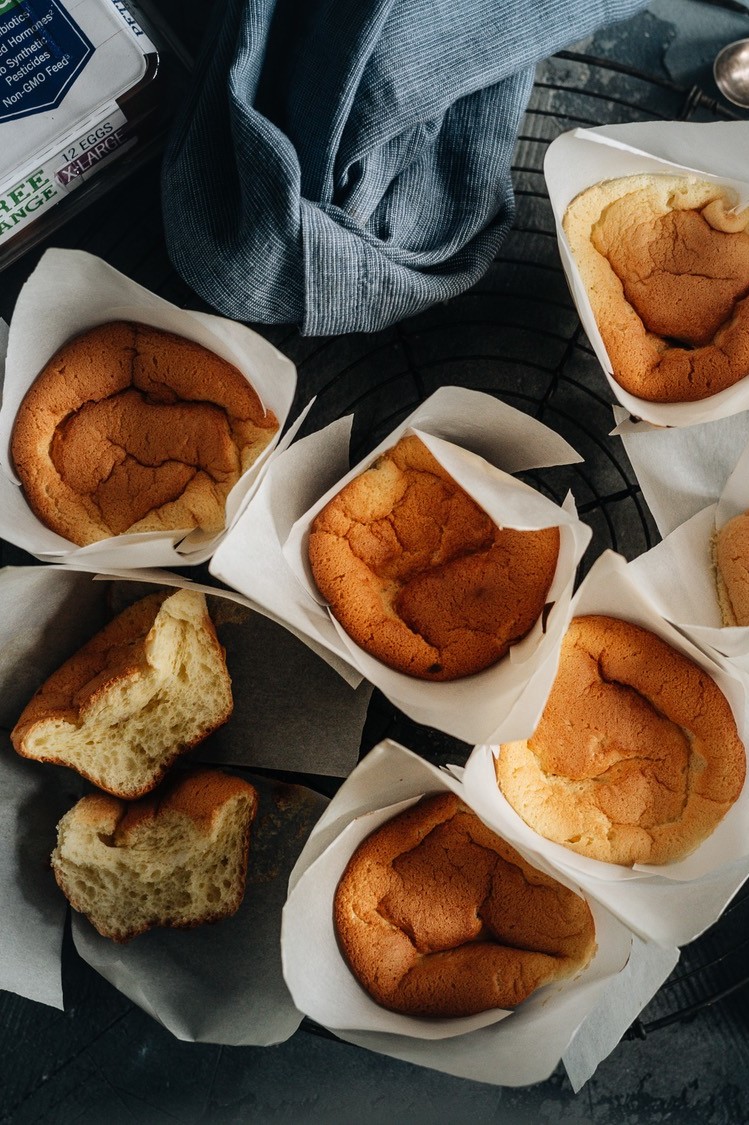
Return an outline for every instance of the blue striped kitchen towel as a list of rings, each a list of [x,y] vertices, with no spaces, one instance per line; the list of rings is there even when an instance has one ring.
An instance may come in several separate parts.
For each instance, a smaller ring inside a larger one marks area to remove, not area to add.
[[[197,293],[223,314],[242,321],[297,324],[306,336],[375,331],[465,290],[484,274],[514,217],[510,167],[520,120],[531,89],[534,63],[596,29],[631,15],[644,0],[223,0],[220,18],[203,54],[192,94],[176,126],[163,163],[163,207],[167,242],[174,266]]]

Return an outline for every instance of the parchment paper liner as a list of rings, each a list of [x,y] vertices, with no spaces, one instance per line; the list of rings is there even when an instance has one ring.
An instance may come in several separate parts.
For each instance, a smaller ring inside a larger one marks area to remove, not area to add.
[[[272,465],[245,513],[212,560],[210,572],[247,595],[254,605],[347,665],[355,683],[364,676],[410,717],[471,743],[501,731],[503,739],[525,719],[512,711],[532,668],[560,644],[578,563],[592,533],[578,518],[570,496],[562,508],[507,474],[530,468],[578,461],[579,457],[563,439],[538,422],[485,394],[448,386],[436,392],[362,462],[346,472],[348,418],[296,443]],[[306,538],[315,513],[342,487],[407,432],[416,432],[451,474],[497,522],[523,528],[559,525],[561,536],[560,558],[548,601],[555,602],[542,632],[540,621],[503,661],[479,674],[449,683],[427,683],[393,671],[358,648],[337,624],[317,592],[306,564]]]
[[[258,789],[260,806],[251,836],[246,894],[236,915],[219,923],[185,931],[155,929],[120,947],[100,936],[82,915],[72,914],[73,936],[77,951],[98,972],[182,1040],[237,1045],[263,1046],[286,1041],[297,1029],[301,1020],[283,981],[280,960],[280,923],[289,873],[302,843],[327,803],[325,798],[309,789],[235,769]]]
[[[695,851],[679,862],[661,865],[637,865],[631,868],[590,859],[543,838],[523,821],[500,792],[495,781],[494,756],[498,747],[477,746],[470,756],[462,779],[470,802],[483,819],[515,845],[523,847],[554,868],[565,871],[641,936],[668,946],[686,944],[714,923],[749,874],[749,784],[746,780],[741,795],[711,835]],[[639,590],[623,559],[609,550],[598,559],[573,599],[571,616],[599,613],[622,617],[652,631],[711,674],[728,699],[736,719],[740,737],[747,742],[746,699],[746,678],[717,653],[707,654],[661,617],[651,602]],[[553,674],[527,686],[526,695],[541,691],[545,700]]]
[[[0,903],[5,921],[0,931],[0,987],[61,1008],[60,950],[66,905],[47,865],[58,819],[90,787],[72,771],[19,758],[7,735],[36,687],[106,621],[107,584],[71,567],[36,567],[0,570],[3,616],[0,628],[0,721],[4,749],[0,759]],[[280,963],[280,918],[290,870],[326,800],[310,790],[248,774],[261,792],[262,805],[251,848],[248,892],[239,914],[225,922],[188,932],[153,931],[122,947],[99,938],[83,917],[74,917],[74,937],[80,952],[100,973],[181,1038],[238,1044],[278,1042],[292,1034],[301,1019],[283,982]],[[366,704],[328,668],[286,632],[264,621],[265,631],[246,636],[247,663],[237,667],[238,632],[246,626],[234,611],[246,612],[241,595],[196,586],[210,594],[220,638],[228,644],[235,697],[267,709],[264,717],[279,727],[272,755],[261,758],[263,767],[337,774],[350,770],[356,759]],[[231,719],[218,740],[213,736],[179,761],[243,767],[258,763],[258,749],[241,720],[233,731]],[[262,662],[275,671],[276,696],[269,695],[263,678],[254,695],[253,669]],[[143,582],[122,581],[115,588],[126,602],[147,592]],[[161,572],[148,578],[172,586],[193,586],[187,580]],[[283,672],[293,675],[294,707],[288,705]],[[300,650],[301,658],[290,656],[289,644]],[[215,606],[227,607],[227,615],[218,615]],[[306,679],[311,676],[316,707]],[[301,743],[302,756],[293,756]]]
[[[749,446],[746,446],[716,501],[679,526],[659,544],[630,564],[632,574],[663,615],[701,646],[718,652],[729,658],[745,672],[749,672],[749,626],[724,627],[717,594],[716,577],[711,548],[714,533],[734,517],[749,509]],[[679,582],[673,582],[674,573],[679,573]]]
[[[639,428],[621,421],[627,416],[622,407],[614,407],[614,417],[621,423],[617,428],[647,504],[662,536],[666,536],[717,499],[749,440],[749,411],[712,422],[681,429],[663,429]]]
[[[342,1038],[392,1056],[476,1080],[505,1085],[521,1085],[545,1079],[550,1074],[586,1017],[605,1003],[605,990],[623,970],[631,953],[631,933],[592,900],[591,905],[596,921],[599,950],[592,964],[574,979],[541,989],[514,1013],[498,1012],[456,1021],[415,1019],[383,1010],[359,987],[342,959],[333,931],[331,903],[337,881],[356,844],[378,824],[425,793],[451,790],[466,799],[460,783],[449,772],[438,770],[395,743],[386,740],[371,751],[343,785],[316,826],[292,873],[282,926],[282,949],[285,978],[298,1007]],[[637,1013],[626,1006],[605,1012],[603,1023],[616,1037],[597,1057],[598,1062],[612,1047]],[[654,991],[676,961],[676,951],[662,959],[659,951],[651,961],[651,946],[639,965],[658,966]],[[590,1064],[590,1050],[597,1051],[580,1030],[579,1053]],[[568,886],[577,887],[567,875],[551,872]]]
[[[613,379],[611,365],[562,225],[567,206],[580,192],[600,181],[643,173],[694,174],[701,178],[733,187],[739,194],[738,208],[749,205],[749,182],[747,178],[745,153],[749,144],[749,121],[708,123],[659,121],[630,123],[572,130],[555,139],[548,148],[544,164],[544,175],[555,219],[561,260],[582,324],[615,396],[631,415],[653,425],[682,427],[726,417],[749,408],[749,379],[745,378],[735,385],[699,402],[691,403],[653,403],[630,394]]]
[[[279,431],[251,468],[239,480],[227,497],[227,528],[233,525],[277,447],[284,448],[294,433],[279,437],[290,412],[296,387],[296,372],[293,364],[257,333],[235,322],[217,316],[180,309],[132,281],[101,260],[80,250],[48,250],[20,292],[10,325],[0,423],[0,536],[43,560],[70,563],[82,562],[91,567],[185,566],[206,562],[226,532],[212,535],[196,531],[155,532],[121,535],[80,548],[50,530],[34,516],[24,497],[10,459],[10,435],[21,398],[52,354],[69,338],[90,327],[112,320],[135,320],[193,339],[234,364],[255,388],[266,408],[273,410],[279,420]]]

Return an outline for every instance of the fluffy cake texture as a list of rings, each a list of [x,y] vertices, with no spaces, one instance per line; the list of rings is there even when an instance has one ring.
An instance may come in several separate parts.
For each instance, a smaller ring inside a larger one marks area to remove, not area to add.
[[[591,858],[622,865],[670,863],[685,857],[712,833],[742,791],[747,760],[728,701],[712,677],[653,633],[623,620],[604,616],[575,617],[563,642],[557,676],[535,733],[530,739],[502,745],[497,762],[497,779],[502,792],[522,818],[541,835]]]
[[[177,757],[225,722],[233,710],[231,683],[224,656],[202,594],[188,589],[151,595],[124,610],[53,674],[32,697],[11,734],[14,747],[22,756],[72,767],[102,789],[119,797],[134,798],[154,788]]]
[[[189,928],[233,915],[241,904],[245,888],[250,830],[257,808],[257,791],[247,781],[215,771],[203,770],[178,778],[164,791],[130,804],[103,794],[85,796],[58,823],[58,842],[50,860],[58,885],[76,910],[86,915],[101,935],[122,943],[153,927]]]
[[[718,597],[724,626],[749,626],[749,512],[737,515],[716,532],[713,541],[713,551]]]
[[[726,187],[684,176],[641,175],[597,183],[571,201],[563,225],[618,383],[630,393],[648,401],[668,403],[701,400],[730,387],[749,374],[749,210],[734,212],[735,196]]]
[[[501,659],[512,645],[527,634],[543,610],[558,560],[559,527],[525,531],[497,527],[480,507],[453,480],[416,436],[407,436],[340,491],[315,518],[309,541],[309,558],[315,582],[342,627],[361,648],[390,667],[415,677],[438,681],[452,680],[480,671]]]
[[[391,1010],[414,1016],[459,1017],[491,1009],[515,1007],[542,985],[574,975],[589,963],[596,949],[595,928],[588,904],[578,895],[531,866],[512,847],[486,827],[454,794],[426,798],[380,827],[355,850],[337,888],[333,919],[341,948],[357,980],[376,1002]]]
[[[243,472],[254,462],[279,428],[275,416],[264,408],[253,388],[235,367],[196,342],[141,324],[117,321],[100,325],[70,340],[49,361],[24,396],[15,421],[10,451],[29,506],[45,525],[76,544],[84,545],[124,533],[199,529],[215,533],[224,527],[226,497]]]

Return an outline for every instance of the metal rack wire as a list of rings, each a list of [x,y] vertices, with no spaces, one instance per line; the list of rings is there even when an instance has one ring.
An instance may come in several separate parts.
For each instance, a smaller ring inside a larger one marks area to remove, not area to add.
[[[542,188],[532,181],[539,174],[538,133],[549,138],[564,129],[590,123],[662,118],[689,120],[738,119],[742,116],[695,86],[685,91],[673,82],[648,76],[616,62],[565,51],[543,67],[520,140],[518,152],[520,199],[518,233],[523,231],[528,200],[532,200],[533,230],[538,230],[537,211],[546,214]],[[749,887],[745,885],[712,929],[684,949],[678,967],[627,1034],[642,1038],[680,1020],[692,1019],[712,1006],[726,1000],[748,986],[747,956],[749,952]],[[559,377],[574,381],[587,365],[590,355],[589,345],[579,332],[574,332]],[[635,485],[634,490],[601,498],[602,508],[624,501],[632,519],[636,508],[646,540],[652,533]],[[547,108],[548,100],[562,101],[565,107],[549,122]],[[626,555],[635,545],[630,537],[617,547]],[[583,503],[580,507],[585,519],[591,514]],[[555,246],[548,249],[550,259],[555,259]],[[527,164],[530,153],[537,163]],[[570,85],[575,93],[569,100]]]
[[[740,116],[696,87],[685,89],[665,78],[648,75],[611,60],[567,50],[541,65],[518,141],[513,170],[517,201],[517,220],[492,267],[472,290],[411,320],[374,335],[303,339],[294,328],[260,329],[298,365],[301,401],[318,396],[305,428],[311,431],[344,414],[354,413],[353,456],[358,459],[434,389],[452,383],[486,391],[535,416],[563,435],[585,458],[581,464],[528,475],[532,483],[559,503],[571,488],[582,515],[594,531],[587,566],[607,547],[632,559],[655,544],[659,536],[620,441],[609,438],[612,399],[569,296],[557,250],[554,225],[543,178],[543,158],[549,143],[561,132],[579,126],[649,119],[718,120]],[[196,301],[169,267],[160,226],[157,168],[135,198],[126,185],[65,230],[58,243],[90,250],[170,300],[195,307]],[[749,984],[745,965],[749,935],[749,890],[744,890],[712,930],[685,949],[679,966],[629,1033],[641,1037],[680,1019],[691,1018]],[[410,722],[376,693],[362,738],[363,750],[388,735],[439,763],[458,761],[467,748],[438,733]],[[9,316],[17,290],[33,264],[25,260],[4,276],[3,316]],[[0,543],[1,563],[29,562]],[[110,222],[113,208],[129,216],[127,230]]]
[[[302,380],[314,383],[318,371],[326,376],[315,387],[319,397],[311,429],[342,413],[355,412],[354,458],[381,440],[416,403],[441,384],[453,382],[487,391],[540,419],[566,437],[585,458],[581,465],[528,475],[534,485],[559,502],[571,488],[581,514],[594,530],[587,565],[608,547],[632,559],[655,544],[659,537],[621,443],[607,436],[612,426],[611,396],[575,312],[558,255],[555,228],[543,178],[543,157],[550,141],[567,129],[605,123],[654,119],[713,120],[739,117],[697,87],[686,90],[665,78],[657,78],[609,60],[574,52],[562,52],[540,68],[520,135],[513,166],[518,211],[514,228],[485,278],[467,294],[372,338],[316,341],[298,359]],[[745,887],[711,930],[685,949],[676,970],[627,1034],[641,1038],[679,1020],[690,1019],[748,985],[749,887]],[[375,694],[362,741],[363,750],[388,735],[441,764],[458,760],[469,749],[434,731],[417,726]],[[294,347],[292,333],[281,344]]]

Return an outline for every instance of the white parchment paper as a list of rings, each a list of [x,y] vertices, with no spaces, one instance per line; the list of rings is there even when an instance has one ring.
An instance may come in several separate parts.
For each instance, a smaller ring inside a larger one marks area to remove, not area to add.
[[[158,586],[187,587],[206,593],[217,633],[226,651],[234,698],[232,720],[199,746],[202,760],[255,768],[343,777],[355,766],[372,689],[366,684],[353,691],[332,670],[286,630],[255,613],[240,593],[199,584],[166,571],[108,571],[99,575],[67,567],[8,567],[0,572],[0,595],[4,615],[0,627],[0,723],[10,730],[33,692],[54,670],[127,603],[144,596]]]
[[[625,423],[626,412],[620,407],[614,407],[614,418],[619,424],[614,432],[619,433],[649,508],[662,535],[666,536],[697,513],[716,501],[749,441],[749,411],[744,411],[734,416],[687,428],[654,429]]]
[[[678,963],[679,951],[674,947],[663,948],[644,941],[633,934],[630,957],[626,966],[607,986],[602,998],[581,1026],[562,1058],[573,1090],[577,1093],[594,1073],[600,1061],[613,1051],[621,1038],[619,1009],[623,1008],[625,1012],[639,1014],[658,991]]]
[[[614,395],[632,416],[654,426],[684,427],[724,417],[749,409],[749,379],[744,380],[698,403],[653,403],[629,394],[612,377],[612,368],[562,225],[567,206],[580,192],[600,181],[643,173],[695,174],[701,178],[724,184],[735,189],[739,198],[738,207],[749,205],[749,186],[745,156],[749,142],[749,121],[705,123],[653,121],[601,126],[591,129],[575,129],[556,138],[548,148],[544,164],[544,173],[556,224],[560,255],[570,289],[584,328]]]
[[[221,739],[208,739],[179,761],[178,769],[191,762],[241,768],[261,793],[261,807],[253,835],[248,892],[239,914],[226,922],[188,932],[153,931],[122,947],[99,937],[84,918],[74,918],[74,937],[79,951],[100,973],[181,1038],[225,1043],[264,1044],[281,1041],[293,1032],[301,1019],[283,983],[280,966],[280,920],[289,873],[326,799],[303,787],[257,777],[246,766],[336,774],[348,772],[356,761],[368,694],[360,696],[285,630],[262,618],[260,632],[241,595],[200,586],[164,572],[108,575],[105,581],[67,566],[6,568],[0,572],[0,724],[4,732],[0,764],[0,907],[5,921],[0,929],[0,987],[60,1008],[60,948],[66,905],[47,864],[58,819],[90,787],[72,771],[19,758],[7,735],[36,688],[117,610],[159,584],[189,586],[206,591],[220,638],[225,643],[238,713],[221,731]],[[273,741],[266,745],[261,733],[274,729]],[[262,712],[262,721],[255,728],[252,712]]]
[[[716,576],[712,553],[712,541],[715,533],[733,518],[749,509],[749,446],[746,446],[719,493],[719,483],[715,482],[715,501],[675,528],[661,543],[632,562],[629,569],[637,582],[659,608],[660,612],[700,645],[728,656],[744,671],[749,671],[749,626],[724,627],[717,593]]]
[[[514,708],[531,669],[557,647],[564,631],[577,565],[590,538],[590,529],[580,521],[570,497],[561,508],[510,475],[523,469],[578,461],[580,457],[561,437],[531,418],[489,396],[449,386],[435,393],[355,469],[345,470],[348,419],[296,443],[275,461],[235,529],[227,536],[211,562],[211,572],[246,595],[260,609],[285,624],[339,667],[347,667],[354,683],[364,676],[410,717],[471,743],[500,731],[503,738],[526,718],[514,714]],[[457,482],[499,523],[520,528],[559,526],[561,539],[560,556],[549,598],[554,604],[543,630],[540,623],[494,667],[476,675],[448,683],[428,683],[393,671],[358,648],[337,624],[315,588],[306,559],[307,533],[317,511],[348,482],[407,432],[417,433]]]
[[[288,877],[303,841],[326,806],[326,799],[310,790],[242,772],[260,793],[260,808],[251,833],[247,888],[238,914],[219,923],[186,931],[160,929],[149,931],[122,947],[100,936],[82,915],[73,914],[73,937],[78,952],[93,968],[182,1040],[225,1044],[266,1046],[287,1040],[299,1026],[301,1017],[289,995],[281,970],[280,939],[281,914],[286,895]]]
[[[49,864],[50,830],[80,795],[80,786],[61,770],[23,761],[15,754],[6,730],[0,733],[0,930],[0,989],[61,1009],[63,1005],[60,956],[67,905],[57,887]]]
[[[696,937],[715,921],[749,874],[749,784],[746,780],[739,798],[714,831],[695,851],[679,862],[661,865],[637,865],[631,868],[590,859],[545,839],[527,825],[512,808],[497,787],[494,766],[495,746],[476,746],[469,759],[462,777],[468,800],[485,821],[514,844],[532,852],[545,867],[564,870],[643,938],[669,946],[680,946]],[[717,653],[706,653],[666,621],[640,589],[622,558],[608,551],[595,564],[573,600],[572,616],[601,613],[623,618],[650,630],[707,671],[716,681],[731,705],[741,739],[747,744],[747,677]],[[538,689],[532,680],[526,690],[531,695]]]
[[[596,1052],[596,1039],[585,1032],[585,1021],[599,1006],[609,985],[622,973],[631,953],[631,932],[592,900],[600,950],[589,967],[573,980],[541,990],[513,1013],[495,1013],[460,1021],[416,1019],[388,1012],[376,1005],[356,983],[340,955],[332,928],[331,905],[336,884],[355,845],[380,822],[425,793],[451,790],[466,798],[458,779],[449,772],[438,770],[397,744],[387,741],[374,748],[346,781],[315,828],[293,872],[282,927],[283,971],[297,1005],[314,1019],[334,1029],[339,1037],[391,1056],[480,1081],[516,1086],[546,1079],[566,1051],[581,1075]],[[601,1061],[637,1015],[630,998],[644,995],[635,989],[621,1007],[604,1007],[598,1014],[608,1035],[599,1040]],[[650,958],[650,947],[635,971],[644,980],[657,964],[653,989],[664,979],[678,956]],[[556,875],[569,886],[577,886],[565,873]],[[576,1031],[578,1047],[569,1044]]]
[[[258,789],[261,806],[252,831],[246,894],[238,914],[221,922],[187,931],[153,930],[122,946],[100,936],[82,915],[73,914],[73,936],[79,954],[111,983],[181,1039],[229,1044],[267,1045],[285,1040],[298,1028],[300,1018],[283,981],[280,960],[280,923],[288,876],[306,836],[325,807],[326,799],[310,790],[239,771]],[[62,1008],[61,947],[67,904],[48,866],[60,817],[83,795],[84,785],[66,770],[18,758],[3,733],[0,760],[0,908],[4,913],[0,936],[0,987],[47,1005]]]
[[[0,420],[0,536],[43,560],[68,563],[82,562],[91,567],[183,566],[206,562],[225,532],[213,537],[197,531],[143,533],[119,536],[79,548],[43,525],[29,509],[13,469],[9,445],[14,419],[24,394],[52,354],[72,336],[110,320],[135,320],[192,339],[234,364],[254,387],[265,406],[274,412],[279,422],[278,434],[227,496],[227,528],[234,522],[282,440],[280,434],[288,418],[297,385],[294,365],[261,336],[240,324],[220,317],[178,308],[125,277],[102,260],[82,251],[53,249],[47,251],[19,294],[10,324]]]

